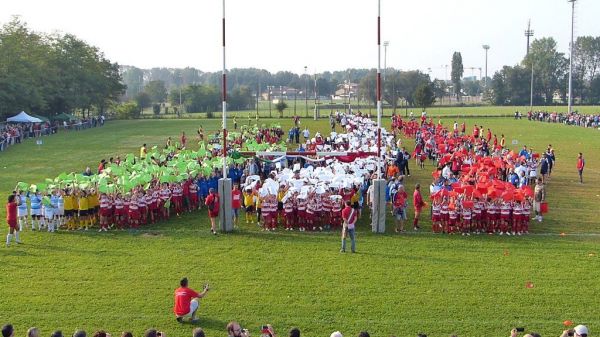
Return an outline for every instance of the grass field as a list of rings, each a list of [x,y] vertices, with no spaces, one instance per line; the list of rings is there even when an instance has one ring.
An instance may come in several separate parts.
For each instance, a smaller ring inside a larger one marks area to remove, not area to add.
[[[596,311],[598,294],[600,226],[597,219],[600,191],[596,183],[600,177],[599,135],[597,130],[500,118],[469,118],[465,120],[469,128],[476,123],[518,142],[516,149],[525,144],[541,151],[550,142],[556,150],[557,165],[548,188],[548,198],[551,211],[543,223],[533,225],[534,234],[527,237],[449,237],[430,234],[427,221],[423,233],[373,235],[365,220],[358,226],[358,254],[340,255],[338,233],[262,233],[253,225],[244,225],[234,234],[210,236],[206,213],[192,214],[135,232],[22,233],[25,245],[0,249],[0,262],[3,268],[0,278],[0,322],[12,322],[21,336],[29,326],[39,326],[45,336],[55,329],[61,329],[68,335],[78,327],[91,331],[102,328],[116,334],[129,329],[138,337],[147,327],[156,327],[171,336],[189,336],[193,327],[176,323],[171,315],[172,292],[181,276],[189,276],[192,287],[198,288],[207,280],[214,288],[200,306],[200,324],[210,336],[224,335],[226,322],[236,319],[257,336],[259,325],[271,322],[280,333],[297,325],[306,336],[325,336],[337,329],[350,336],[367,329],[374,336],[410,336],[422,331],[431,336],[447,336],[457,332],[459,336],[504,335],[515,325],[540,332],[544,336],[560,335],[563,320],[585,323],[594,331],[600,324]],[[64,171],[81,171],[87,166],[95,168],[100,159],[136,151],[142,143],[163,144],[167,136],[178,136],[183,129],[191,136],[201,123],[206,130],[218,130],[219,120],[147,120],[110,122],[102,128],[44,138],[44,145],[38,146],[29,141],[0,154],[0,193],[3,200],[18,181],[40,181]],[[586,185],[576,184],[575,153],[582,151],[586,156]],[[411,192],[413,183],[430,184],[432,167],[419,172],[411,162],[412,175],[407,182]],[[314,132],[327,130],[327,122],[302,120]],[[285,127],[292,121],[282,120]],[[526,288],[527,281],[535,287]]]
[[[427,109],[428,115],[433,117],[456,116],[464,117],[475,116],[479,117],[496,116],[513,116],[515,111],[519,111],[526,116],[529,106],[482,106],[446,107],[432,106]],[[302,117],[308,117],[312,118],[314,114],[314,101],[308,101],[308,112],[303,101],[297,101],[296,114]],[[263,118],[271,117],[275,118],[279,116],[273,104],[270,112],[267,101],[259,103],[259,116]],[[574,106],[572,111],[577,111],[584,114],[596,114],[600,113],[600,106]],[[534,111],[547,111],[564,113],[568,111],[567,106],[533,106]],[[335,108],[320,106],[319,110],[321,117],[326,117],[337,109],[342,111],[349,106],[338,103]],[[253,119],[256,114],[256,110],[246,110],[244,111],[230,111],[229,114],[238,116],[238,120],[247,119],[249,114]],[[412,111],[415,116],[420,115],[421,108],[406,108],[398,106],[396,114],[407,115]],[[284,116],[290,117],[294,115],[294,105],[293,101],[286,101],[288,107],[284,112]],[[205,117],[207,113],[184,113],[181,117],[188,118],[196,118]],[[146,118],[155,118],[151,109],[145,109],[143,116]],[[365,113],[377,114],[373,106],[371,109],[362,107],[360,110]],[[394,111],[390,108],[383,108],[383,116],[391,116]],[[159,118],[176,118],[175,114],[162,114]],[[356,110],[356,102],[353,101],[351,107]],[[221,111],[213,113],[217,117],[221,116]],[[364,102],[360,102],[362,106],[366,105]],[[328,102],[322,103],[328,106]]]

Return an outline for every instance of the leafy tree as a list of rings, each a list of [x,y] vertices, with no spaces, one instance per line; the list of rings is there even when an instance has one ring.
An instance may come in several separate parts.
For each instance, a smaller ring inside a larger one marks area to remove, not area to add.
[[[435,97],[439,98],[443,98],[446,94],[447,90],[447,85],[445,81],[437,79],[433,81],[433,88]]]
[[[220,90],[218,87],[211,85],[189,85],[182,89],[183,104],[187,112],[206,112],[208,113],[216,111],[219,107],[221,103],[221,95]],[[177,92],[176,99],[178,103],[178,90]]]
[[[127,88],[125,94],[125,98],[133,98],[139,93],[143,91],[144,83],[144,77],[145,75],[143,70],[135,67],[127,67],[123,72],[123,82]]]
[[[84,111],[89,115],[92,110],[102,113],[107,106],[118,99],[125,88],[122,84],[118,65],[107,60],[99,50],[70,34],[64,35],[57,34],[47,35],[31,31],[19,17],[15,17],[0,29],[0,115],[7,115],[23,110],[32,111],[49,117],[62,112]]]
[[[140,108],[138,107],[137,103],[133,101],[128,101],[130,102],[123,103],[118,105],[115,109],[116,114],[118,119],[126,119],[135,118],[139,117],[140,112]]]
[[[503,105],[507,104],[514,105],[525,105],[529,103],[530,97],[530,70],[524,67],[518,65],[513,67],[506,66],[494,75],[492,82],[492,92],[493,102],[497,105]]]
[[[135,100],[140,110],[141,111],[142,111],[146,108],[150,107],[152,102],[150,96],[145,92],[141,92],[136,95]]]
[[[286,102],[282,100],[280,100],[275,106],[275,108],[279,113],[280,118],[284,118],[283,117],[284,110],[288,108],[288,106]]]
[[[600,77],[596,77],[591,81],[590,86],[590,95],[589,100],[590,98],[590,103],[595,104],[600,104]]]
[[[427,107],[431,106],[435,102],[435,98],[434,91],[432,87],[432,84],[428,83],[422,82],[415,91],[414,96],[414,101],[417,106],[421,107],[424,112]]]
[[[461,98],[461,81],[464,71],[462,59],[462,56],[460,52],[454,52],[452,59],[451,81],[452,81],[454,88],[454,92],[459,102]]]
[[[228,102],[227,104],[230,109],[235,110],[241,110],[250,108],[254,106],[253,103],[254,103],[253,94],[250,88],[244,85],[245,86],[239,86],[234,88],[228,96]]]
[[[533,41],[530,48],[530,52],[523,62],[525,68],[530,69],[533,61],[534,75],[536,94],[544,98],[544,104],[552,104],[555,91],[560,89],[564,86],[560,83],[565,83],[568,66],[568,62],[563,53],[559,53],[556,48],[558,43],[552,38],[542,38]],[[529,71],[529,80],[530,78],[530,70]]]
[[[366,101],[374,105],[376,102],[376,70],[371,70],[368,74],[361,79],[359,83],[359,95],[363,101]]]
[[[591,84],[600,69],[600,37],[584,36],[579,36],[574,45],[574,57],[573,61],[574,65],[574,94],[580,96],[584,102],[588,96],[595,94],[591,89]]]
[[[144,92],[148,94],[152,102],[157,103],[162,103],[166,100],[167,94],[167,90],[165,84],[162,80],[154,80],[149,82],[144,88]]]

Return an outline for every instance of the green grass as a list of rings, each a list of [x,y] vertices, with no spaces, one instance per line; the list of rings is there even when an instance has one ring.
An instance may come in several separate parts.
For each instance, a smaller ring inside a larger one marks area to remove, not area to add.
[[[476,236],[467,238],[431,235],[427,221],[423,233],[411,235],[371,235],[365,220],[359,225],[358,254],[340,255],[338,233],[262,233],[253,225],[244,225],[235,234],[210,236],[205,212],[193,214],[135,232],[22,233],[26,245],[0,249],[0,259],[3,269],[0,278],[0,322],[12,322],[22,337],[29,326],[38,326],[46,336],[54,329],[62,329],[67,335],[79,327],[91,332],[102,328],[116,334],[129,329],[138,337],[147,327],[156,327],[172,336],[190,336],[192,326],[179,326],[171,316],[172,292],[181,276],[187,275],[195,289],[207,280],[214,287],[200,307],[201,326],[212,336],[224,335],[226,322],[236,319],[257,335],[260,324],[272,323],[282,335],[292,326],[299,326],[305,336],[325,336],[337,329],[350,336],[367,329],[373,336],[409,336],[424,331],[430,336],[447,336],[454,332],[464,336],[508,334],[511,327],[520,326],[548,335],[559,335],[565,319],[587,323],[592,330],[600,325],[600,320],[594,309],[598,292],[600,229],[596,220],[600,191],[595,183],[600,178],[599,137],[597,130],[503,118],[465,119],[469,129],[475,122],[507,136],[507,141],[518,140],[517,149],[524,144],[541,150],[550,142],[555,148],[558,163],[547,190],[551,210],[543,224],[533,224],[534,235],[527,237]],[[191,139],[200,123],[208,131],[220,128],[220,120],[148,120],[110,122],[103,128],[46,137],[40,147],[29,141],[0,154],[0,189],[3,200],[18,181],[37,182],[65,171],[79,171],[89,165],[94,169],[100,159],[137,151],[141,143],[163,144],[167,136],[177,137],[184,129]],[[420,172],[411,161],[412,176],[407,180],[410,192],[414,183],[430,184],[432,166]],[[586,185],[576,184],[575,158],[580,151],[586,155]],[[301,121],[313,131],[327,129],[327,122]],[[535,288],[527,289],[526,282],[532,282]],[[281,122],[288,128],[291,120]]]
[[[522,113],[526,116],[529,106],[476,106],[454,107],[446,107],[432,106],[427,109],[428,115],[433,117],[454,116],[466,117],[473,116],[481,117],[494,116],[513,116],[516,110]],[[302,117],[308,117],[312,118],[314,114],[314,100],[309,100],[308,105],[308,112],[305,108],[305,102],[298,100],[296,110],[296,114]],[[262,101],[259,105],[259,116],[263,118],[278,118],[278,113],[273,104],[270,111],[267,103]],[[533,106],[534,111],[546,111],[564,113],[568,111],[568,106]],[[600,106],[574,106],[572,111],[577,111],[584,114],[596,114],[600,113]],[[238,121],[247,120],[249,114],[253,119],[256,114],[256,110],[246,110],[242,111],[229,111],[230,116],[237,115]],[[348,107],[340,102],[336,102],[337,106],[334,108],[319,108],[320,114],[324,119],[337,109],[342,111]],[[396,111],[397,114],[409,116],[407,115],[412,111],[415,116],[420,116],[421,108],[406,108],[399,106]],[[284,112],[284,117],[290,117],[294,115],[294,102],[287,100],[288,107]],[[206,113],[183,113],[182,118],[202,118],[206,117]],[[364,107],[359,110],[365,113],[377,114],[374,105],[371,109]],[[156,118],[152,113],[152,109],[147,109],[144,112],[144,118]],[[175,114],[161,114],[158,118],[169,119],[177,118]],[[383,108],[383,116],[391,116],[394,111],[390,108]],[[213,116],[221,117],[221,111],[216,111]],[[356,102],[352,101],[352,105],[356,110]],[[329,102],[323,102],[323,106],[329,106]],[[361,106],[365,106],[366,102],[361,102]]]

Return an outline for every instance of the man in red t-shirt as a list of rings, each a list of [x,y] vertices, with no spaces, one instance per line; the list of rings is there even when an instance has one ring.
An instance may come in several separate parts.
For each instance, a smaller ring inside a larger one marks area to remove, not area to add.
[[[343,226],[342,233],[342,245],[341,252],[345,252],[346,244],[346,236],[350,236],[351,242],[351,250],[354,254],[356,250],[355,243],[355,226],[358,216],[356,209],[352,208],[350,200],[345,202],[345,207],[342,211]]]
[[[219,200],[219,196],[217,192],[216,192],[214,188],[209,188],[209,194],[205,200],[205,204],[208,209],[208,214],[211,224],[211,232],[216,235],[217,234],[215,220],[219,215],[219,206],[220,208]]]
[[[20,198],[16,198],[15,193],[8,196],[8,201],[6,205],[6,217],[9,229],[9,234],[7,234],[6,242],[6,246],[9,246],[13,235],[14,235],[16,243],[19,244],[21,243],[19,236],[19,228],[17,222],[17,209]]]
[[[205,285],[203,290],[200,294],[188,287],[188,282],[187,278],[183,278],[180,282],[180,287],[175,290],[174,295],[174,306],[173,310],[176,316],[176,320],[182,324],[184,317],[190,316],[191,322],[197,322],[196,315],[197,310],[199,306],[199,302],[198,299],[203,298],[209,290],[208,284]]]
[[[582,155],[581,151],[578,155],[577,164],[577,168],[580,180],[580,184],[584,183],[583,182],[583,180],[582,176],[585,165],[585,161],[583,157],[583,153]]]
[[[238,228],[239,211],[241,207],[242,203],[242,194],[239,188],[238,184],[235,184],[232,191],[232,202],[233,216],[234,226]]]

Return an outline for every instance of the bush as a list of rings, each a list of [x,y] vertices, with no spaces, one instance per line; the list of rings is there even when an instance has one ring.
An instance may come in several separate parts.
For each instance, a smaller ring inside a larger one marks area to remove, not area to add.
[[[157,103],[153,104],[152,109],[153,107],[153,112],[155,115],[159,115],[160,113],[161,108],[160,104],[155,104]]]
[[[132,101],[128,101],[130,102],[123,103],[118,105],[115,110],[116,114],[117,119],[125,119],[138,118],[140,114],[140,110],[136,102]]]

